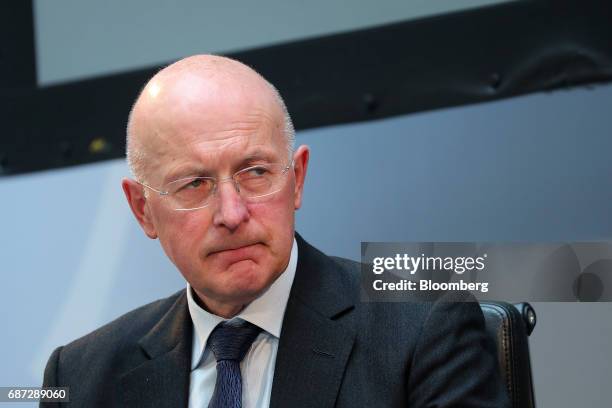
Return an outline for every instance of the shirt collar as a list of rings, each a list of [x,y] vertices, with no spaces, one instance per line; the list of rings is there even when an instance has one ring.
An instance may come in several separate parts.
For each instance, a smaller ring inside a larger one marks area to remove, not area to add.
[[[274,337],[279,338],[283,319],[287,303],[294,278],[297,265],[298,249],[297,244],[294,238],[288,265],[284,272],[280,275],[264,293],[250,303],[237,315],[230,320],[241,319],[256,325]],[[215,327],[221,322],[228,320],[208,312],[200,307],[193,298],[191,287],[187,283],[187,296],[188,308],[194,328],[191,370],[195,369],[199,364],[209,336]]]

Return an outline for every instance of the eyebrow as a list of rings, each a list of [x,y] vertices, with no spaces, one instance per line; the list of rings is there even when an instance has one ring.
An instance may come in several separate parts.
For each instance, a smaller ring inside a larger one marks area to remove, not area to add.
[[[162,179],[164,184],[184,178],[196,175],[205,174],[206,170],[202,167],[191,165],[187,165],[183,166],[179,166],[177,169],[170,172]]]
[[[254,162],[263,161],[272,162],[278,159],[273,152],[259,149],[256,149],[247,156],[240,161],[237,167],[239,168],[250,163]]]
[[[211,171],[202,165],[192,164],[187,164],[189,165],[180,166],[166,175],[163,180],[164,184],[180,179],[192,176],[207,175],[211,173]],[[271,163],[278,160],[275,153],[271,151],[262,149],[255,149],[242,159],[234,166],[233,171],[237,171],[251,163],[258,162],[266,162]]]

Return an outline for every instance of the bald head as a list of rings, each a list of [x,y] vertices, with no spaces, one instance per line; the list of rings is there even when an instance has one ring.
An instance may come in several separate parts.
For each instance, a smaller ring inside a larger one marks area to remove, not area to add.
[[[189,131],[191,126],[196,123],[201,127],[202,117],[215,117],[215,113],[221,113],[228,110],[237,110],[246,106],[262,110],[274,120],[278,120],[290,157],[294,146],[294,129],[285,105],[277,89],[255,71],[241,62],[224,57],[211,55],[196,55],[178,61],[166,67],[149,80],[137,99],[130,113],[127,128],[127,160],[133,175],[138,181],[146,181],[146,175],[152,160],[155,156],[155,147],[169,142],[168,135],[176,134],[178,126]]]

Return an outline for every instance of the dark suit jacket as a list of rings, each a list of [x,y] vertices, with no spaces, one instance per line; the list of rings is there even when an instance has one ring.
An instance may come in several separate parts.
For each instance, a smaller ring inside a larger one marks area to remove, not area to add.
[[[271,394],[271,407],[481,407],[507,407],[508,403],[500,378],[493,345],[484,335],[484,321],[479,306],[474,302],[458,303],[438,302],[368,303],[360,301],[359,263],[326,256],[297,236],[299,251],[298,264],[282,327]],[[192,325],[187,308],[186,295],[183,290],[169,297],[144,306],[53,352],[45,369],[44,386],[70,386],[71,407],[187,407],[192,343]]]

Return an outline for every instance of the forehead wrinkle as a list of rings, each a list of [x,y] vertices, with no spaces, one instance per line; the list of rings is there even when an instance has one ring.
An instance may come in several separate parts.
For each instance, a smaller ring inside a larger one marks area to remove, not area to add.
[[[161,129],[157,126],[149,127],[142,140],[146,140],[147,149],[150,153],[147,167],[157,173],[156,168],[160,171],[156,177],[152,174],[159,182],[165,183],[183,177],[210,172],[214,167],[218,167],[219,161],[225,160],[229,165],[244,159],[244,153],[253,157],[257,151],[267,152],[268,160],[279,160],[278,155],[284,152],[282,144],[284,139],[276,130],[270,120],[261,120],[261,114],[248,114],[245,119],[225,124],[224,129],[210,129],[189,135],[168,129]],[[272,117],[262,112],[266,119]]]
[[[263,113],[258,113],[248,114],[238,118],[230,118],[226,121],[209,127],[201,132],[196,137],[201,135],[215,139],[221,138],[225,138],[227,134],[239,136],[246,136],[267,135],[276,127],[273,122],[271,115],[267,115]]]
[[[256,138],[258,142],[281,148],[278,144],[280,137],[275,137],[279,127],[275,125],[272,116],[264,111],[245,115],[244,117],[205,126],[198,126],[194,122],[189,125],[181,126],[169,123],[170,128],[161,124],[150,132],[160,142],[152,144],[171,149],[174,147],[203,146],[209,149],[223,149],[240,139],[250,140]]]
[[[152,149],[160,153],[186,147],[199,145],[209,149],[222,149],[240,139],[257,139],[259,143],[264,143],[280,147],[279,142],[280,137],[275,138],[278,128],[274,123],[273,116],[264,110],[258,111],[246,114],[239,118],[231,118],[227,121],[209,121],[200,117],[195,119],[200,122],[205,122],[198,125],[195,121],[187,121],[184,125],[170,120],[154,120],[148,121],[147,138]]]
[[[276,150],[270,148],[268,144],[257,143],[253,145],[239,146],[232,152],[225,151],[220,154],[217,151],[209,150],[192,157],[170,166],[170,167],[163,177],[163,182],[165,183],[185,177],[201,175],[211,175],[218,173],[218,162],[223,161],[223,167],[227,167],[231,171],[237,171],[239,167],[243,166],[250,162],[261,160],[270,161],[274,161],[278,159]],[[227,159],[224,155],[231,155],[231,158]],[[233,152],[241,152],[244,154],[236,154]]]

